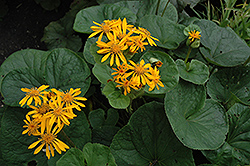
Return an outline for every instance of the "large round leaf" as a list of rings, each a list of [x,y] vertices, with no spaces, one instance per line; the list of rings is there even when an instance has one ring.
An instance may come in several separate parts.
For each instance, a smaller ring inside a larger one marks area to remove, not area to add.
[[[88,121],[85,114],[83,110],[82,111],[78,111],[74,113],[78,116],[74,118],[74,119],[70,121],[70,125],[69,126],[65,126],[65,128],[63,129],[67,135],[75,145],[78,149],[79,147],[81,150],[86,143],[91,141],[91,130],[90,130]],[[65,141],[66,143],[66,140]]]
[[[108,98],[109,102],[109,103],[113,108],[120,109],[124,109],[128,107],[130,103],[130,99],[129,97],[124,95],[120,89],[116,88],[116,83],[112,82],[114,81],[109,81],[111,82],[108,82],[105,86],[102,91],[104,95]]]
[[[214,164],[224,166],[248,165],[250,164],[250,116],[249,111],[250,113],[250,108],[240,104],[238,103],[233,106],[230,109],[227,113],[228,114],[229,122],[229,133],[228,133],[226,141],[224,145],[218,149],[213,151],[203,151],[203,154]]]
[[[181,81],[177,87],[170,92],[166,93],[165,102],[165,108],[166,114],[172,127],[174,132],[180,141],[186,146],[193,149],[205,150],[210,149],[215,149],[223,144],[228,130],[227,120],[224,108],[218,103],[212,100],[207,100],[205,101],[206,95],[204,86],[200,86],[192,84],[187,82]]]
[[[155,43],[157,44],[157,45],[164,48],[171,49],[176,49],[183,40],[185,40],[186,36],[183,33],[183,31],[185,27],[184,25],[178,24],[167,18],[154,15],[146,15],[140,19],[140,23],[138,24],[142,27],[145,28],[150,32],[152,36],[157,38],[160,41]]]
[[[46,81],[50,86],[58,89],[67,90],[71,88],[81,88],[82,94],[82,95],[86,93],[90,85],[90,71],[86,62],[75,53],[67,49],[63,49],[62,48],[58,49],[54,49],[49,55],[46,61],[46,66],[45,79]]]
[[[205,47],[206,48],[202,47],[200,49],[201,52],[208,61],[219,66],[230,67],[242,64],[246,61],[250,54],[250,48],[232,29],[228,28],[229,27],[225,28],[220,27],[213,22],[208,20],[201,20],[195,22],[202,30],[201,38],[201,42]]]
[[[116,166],[116,164],[113,156],[110,151],[109,147],[105,146],[101,144],[93,143],[95,144],[89,143],[85,145],[83,149],[83,153],[86,160],[87,165],[92,166],[102,166],[100,165],[106,166],[104,165],[112,166]]]
[[[176,63],[178,67],[179,71],[180,77],[185,80],[191,82],[195,84],[203,84],[208,80],[209,74],[209,68],[203,63],[199,61],[194,59],[189,63],[188,62],[188,67],[183,60],[179,59],[177,59]]]
[[[178,140],[174,134],[172,130],[164,112],[164,108],[162,103],[155,102],[151,102],[140,107],[131,117],[128,124],[119,131],[115,136],[112,142],[111,147],[111,151],[115,158],[118,165],[125,166],[134,165],[132,166],[153,165],[160,165],[158,166],[166,165],[175,166],[182,165],[194,165],[194,163],[191,150],[183,146]]]
[[[104,5],[89,7],[84,9],[77,13],[75,21],[73,28],[75,31],[83,33],[89,33],[94,32],[89,28],[94,25],[93,22],[94,21],[100,23],[101,23],[105,20],[110,19],[108,20],[121,18],[127,18],[127,21],[130,23],[134,23],[136,20],[136,16],[131,10],[127,8],[109,4],[105,5]]]
[[[21,108],[15,107],[8,107],[5,111],[3,115],[3,117],[1,121],[1,127],[0,136],[1,146],[2,158],[7,162],[9,166],[16,165],[27,165],[27,163],[33,160],[37,161],[37,166],[47,166],[47,161],[49,161],[46,156],[44,152],[42,151],[35,155],[32,153],[34,153],[34,149],[28,149],[28,146],[32,143],[38,140],[37,139],[36,137],[26,135],[22,135],[22,131],[24,130],[22,126],[25,124],[23,121],[27,112],[27,110]]]
[[[111,153],[109,148],[103,145],[94,143],[95,144],[89,143],[88,143],[84,146],[83,151],[75,148],[72,148],[69,150],[67,152],[56,164],[56,166],[66,166],[70,164],[70,165],[75,166],[107,166],[105,165],[112,166],[116,166],[116,164],[114,158]]]
[[[19,69],[13,70],[6,75],[2,81],[1,88],[2,95],[4,98],[4,102],[6,105],[15,106],[20,106],[19,103],[20,100],[24,97],[25,97],[25,93],[21,91],[21,88],[27,88],[38,87],[44,84],[46,84],[44,80],[42,71],[37,69],[23,68],[21,69]]]
[[[93,65],[95,64],[95,61],[93,56],[90,51],[91,46],[95,43],[96,43],[97,39],[98,38],[94,38],[95,37],[91,38],[88,38],[84,46],[83,55],[87,62]]]
[[[159,51],[149,51],[147,52],[140,58],[145,60],[145,63],[149,63],[150,58],[155,58],[161,61],[163,64],[162,66],[158,68],[160,72],[161,79],[160,79],[164,85],[164,87],[160,87],[159,91],[155,88],[152,92],[148,91],[148,85],[145,89],[146,92],[153,94],[161,94],[165,93],[170,90],[174,88],[178,83],[179,79],[179,75],[177,66],[172,58],[167,54],[163,52]]]
[[[27,49],[19,51],[18,51],[10,55],[3,63],[0,68],[0,75],[1,75],[0,79],[0,83],[5,75],[9,72],[16,69],[27,68],[33,69],[37,69],[42,70],[43,73],[44,71],[44,62],[49,52],[42,51],[33,49]]]
[[[111,69],[108,65],[104,65],[96,63],[92,69],[92,71],[95,76],[102,84],[106,85],[108,80],[110,79],[114,79],[113,78],[111,75]]]
[[[74,51],[78,51],[80,50],[82,46],[82,42],[80,37],[73,34],[74,33],[73,29],[67,31],[63,24],[59,21],[54,21],[56,22],[52,22],[47,26],[45,27],[44,32],[44,37],[40,40],[46,43],[48,49],[61,48],[66,48],[70,49]],[[70,19],[69,21],[71,21]]]
[[[218,102],[228,103],[231,99],[235,97],[239,100],[245,104],[250,104],[250,90],[249,92],[250,86],[250,68],[248,67],[238,67],[236,68],[228,68],[222,69],[212,75],[209,80],[207,84],[208,94],[215,100],[220,101]]]
[[[145,1],[140,1],[140,8],[139,6],[137,15],[139,19],[140,18],[146,15],[155,15],[162,16],[163,13],[164,10],[164,12],[163,18],[164,17],[165,17],[175,22],[179,21],[178,20],[178,13],[176,9],[172,3],[169,3],[168,0],[161,0],[159,5],[158,8],[158,12],[157,9],[158,1],[154,0],[143,0]],[[167,8],[166,9],[165,8],[167,4],[168,4]]]
[[[92,142],[96,143],[100,143],[105,145],[110,146],[112,139],[119,129],[119,127],[115,126],[119,119],[119,115],[117,111],[116,110],[111,108],[111,109],[108,110],[107,115],[107,119],[105,119],[105,112],[101,109],[94,110],[89,113],[89,120],[92,127],[93,127],[92,132]]]

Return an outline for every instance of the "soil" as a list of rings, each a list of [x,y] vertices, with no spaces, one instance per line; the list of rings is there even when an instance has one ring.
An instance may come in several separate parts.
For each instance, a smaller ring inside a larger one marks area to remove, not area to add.
[[[10,1],[6,1],[6,5],[8,6],[8,13],[4,16],[2,21],[0,21],[0,66],[6,58],[13,53],[19,50],[24,49],[30,48],[43,50],[47,50],[46,44],[40,41],[43,35],[44,28],[52,21],[58,20],[64,16],[69,9],[69,7],[73,0],[63,0],[58,8],[58,9],[52,11],[48,11],[43,8],[33,0],[14,0]]]

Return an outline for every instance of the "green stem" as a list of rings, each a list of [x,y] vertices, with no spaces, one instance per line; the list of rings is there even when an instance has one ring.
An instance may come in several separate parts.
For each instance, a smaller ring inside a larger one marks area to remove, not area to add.
[[[63,136],[67,141],[70,145],[71,147],[76,148],[75,144],[72,142],[72,141],[67,135],[64,131],[65,130],[61,130],[61,132]]]
[[[245,61],[243,65],[246,66],[250,61],[250,55],[246,61]]]
[[[158,12],[160,3],[161,0],[158,0],[156,11],[155,15],[156,14],[157,16]]]
[[[162,18],[164,14],[170,1],[171,0],[168,0],[168,1],[165,7],[161,16]]]
[[[192,49],[192,47],[189,47],[187,54],[187,55],[184,62],[186,63],[184,64],[186,64]]]

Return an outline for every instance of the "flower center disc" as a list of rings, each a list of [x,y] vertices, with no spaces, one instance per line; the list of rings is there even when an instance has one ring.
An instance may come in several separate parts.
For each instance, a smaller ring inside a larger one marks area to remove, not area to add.
[[[64,95],[62,100],[67,103],[71,103],[73,100],[73,98],[71,94],[67,93]]]
[[[39,96],[40,93],[39,92],[36,88],[32,88],[30,92],[29,91],[29,96]]]
[[[139,66],[138,65],[135,69],[135,73],[136,72],[138,76],[143,75],[145,73],[145,69],[143,67]]]
[[[114,54],[118,54],[120,51],[121,50],[119,45],[114,44],[111,49],[111,50]]]
[[[54,135],[50,133],[45,133],[47,134],[44,134],[41,136],[43,140],[47,143],[52,143],[55,138],[55,136]]]
[[[105,33],[110,32],[110,26],[105,24],[103,26],[102,24],[102,29]]]

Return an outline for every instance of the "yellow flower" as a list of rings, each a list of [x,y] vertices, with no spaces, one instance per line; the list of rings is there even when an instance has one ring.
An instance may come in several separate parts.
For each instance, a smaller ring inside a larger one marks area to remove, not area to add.
[[[129,94],[131,91],[130,87],[131,88],[138,90],[137,86],[136,88],[137,84],[137,83],[132,80],[122,79],[120,80],[122,81],[116,80],[116,83],[121,84],[116,86],[117,87],[123,87],[124,91],[124,95],[126,96],[128,92]]]
[[[41,106],[37,106],[29,105],[29,107],[33,109],[32,111],[28,112],[27,116],[28,115],[32,115],[32,118],[42,118],[48,111],[49,113],[50,108],[49,103],[48,105],[47,101],[43,101],[42,105]]]
[[[28,128],[21,133],[24,134],[28,133],[29,137],[31,135],[38,135],[40,134],[38,130],[40,127],[40,121],[39,121],[36,119],[31,120],[29,116],[27,115],[26,114],[26,119],[28,119],[23,121],[27,124],[22,127],[24,128]]]
[[[154,41],[154,40],[159,41],[157,38],[151,36],[151,33],[146,29],[139,27],[138,26],[138,30],[135,31],[135,33],[139,33],[140,34],[144,37],[146,37],[150,45],[152,46],[154,46],[152,45],[157,46],[155,42]]]
[[[164,87],[163,83],[160,81],[160,78],[159,71],[156,66],[155,66],[154,70],[152,67],[149,71],[151,74],[149,77],[150,81],[151,80],[149,84],[148,83],[149,87],[149,91],[152,91],[156,86],[157,90],[159,90],[159,86]]]
[[[189,38],[191,40],[192,43],[195,39],[200,39],[201,35],[200,35],[200,32],[195,30],[187,33],[189,33]],[[195,31],[196,31],[196,32]]]
[[[34,87],[30,89],[26,88],[21,88],[21,91],[26,92],[26,96],[18,103],[22,106],[21,107],[27,102],[27,105],[30,105],[34,99],[35,102],[35,105],[39,104],[40,106],[41,104],[41,98],[44,98],[42,99],[47,100],[47,98],[43,96],[49,92],[42,91],[49,87],[49,85],[43,85],[38,88]]]
[[[44,146],[46,147],[46,155],[50,160],[50,152],[53,157],[54,155],[54,148],[60,155],[61,153],[61,151],[66,151],[66,149],[69,149],[69,146],[64,143],[58,139],[56,138],[58,133],[61,131],[62,127],[55,126],[53,130],[51,132],[52,126],[53,125],[48,125],[49,121],[47,120],[46,128],[46,132],[45,133],[45,128],[41,128],[41,131],[40,136],[42,137],[37,139],[39,140],[31,144],[28,148],[29,149],[31,149],[35,147],[40,143],[41,143],[36,149],[34,152],[34,154],[36,154],[41,151]]]
[[[50,118],[49,123],[50,126],[54,126],[52,125],[56,122],[59,127],[63,126],[64,124],[69,125],[70,123],[68,119],[72,119],[77,116],[72,111],[68,111],[75,107],[75,105],[67,106],[69,107],[64,107],[65,103],[66,102],[62,102],[62,98],[59,96],[55,97],[54,97],[49,101],[49,105],[51,109],[51,111],[46,114],[46,118]],[[42,122],[42,126],[43,128],[43,124]]]
[[[84,107],[86,106],[82,103],[77,101],[79,100],[81,101],[85,101],[88,100],[84,97],[77,96],[81,94],[81,88],[77,88],[77,89],[70,88],[70,90],[65,92],[62,92],[55,89],[52,89],[53,92],[60,96],[61,96],[62,100],[62,102],[66,103],[66,107],[71,107],[69,106],[75,105],[75,107],[78,111],[82,111],[81,110],[79,106]]]
[[[127,71],[132,67],[126,63],[122,63],[124,64],[117,66],[117,70],[116,68],[111,68],[117,72],[114,72],[110,75],[117,75],[112,78],[117,79],[118,79],[122,78]]]
[[[93,26],[89,27],[94,31],[89,37],[90,38],[98,34],[99,33],[101,33],[98,39],[98,41],[101,41],[102,37],[104,33],[106,34],[109,39],[112,34],[111,32],[113,31],[113,28],[117,27],[120,23],[120,21],[118,20],[111,20],[113,21],[108,20],[104,20],[103,23],[100,24],[94,21],[92,22],[97,25],[99,26]]]
[[[108,39],[112,41],[110,41],[107,43],[101,41],[97,41],[97,46],[101,47],[101,49],[96,52],[99,54],[107,54],[101,59],[101,63],[102,62],[106,61],[109,57],[111,57],[110,61],[110,65],[111,67],[114,63],[114,58],[117,65],[120,65],[120,59],[124,62],[122,63],[127,63],[127,61],[125,57],[124,56],[122,51],[127,49],[128,47],[129,46],[125,45],[126,37],[124,37],[120,42],[117,38],[116,35],[115,35]]]
[[[116,31],[114,31],[119,40],[121,40],[127,35],[127,31],[131,31],[134,27],[133,25],[128,25],[125,17],[121,23],[120,25],[119,23]],[[129,40],[128,38],[127,41]]]
[[[149,45],[148,44],[147,42],[142,42],[147,38],[145,37],[144,37],[141,35],[137,36],[134,36],[130,37],[130,40],[132,41],[126,43],[130,46],[130,52],[135,53],[136,53],[139,48],[141,49],[141,51],[142,53],[145,49],[146,51],[145,45]]]
[[[147,84],[145,83],[149,83],[149,79],[147,78],[151,75],[148,73],[150,66],[151,68],[151,64],[150,63],[146,64],[145,65],[145,61],[142,59],[139,64],[135,64],[133,61],[129,60],[129,61],[133,67],[132,71],[130,73],[126,73],[125,76],[126,77],[130,76],[131,74],[132,76],[131,80],[132,78],[136,83],[137,81],[138,87],[140,84],[145,85]]]

